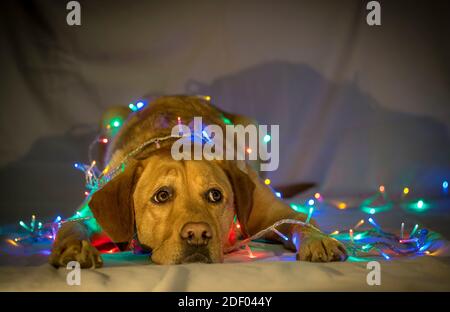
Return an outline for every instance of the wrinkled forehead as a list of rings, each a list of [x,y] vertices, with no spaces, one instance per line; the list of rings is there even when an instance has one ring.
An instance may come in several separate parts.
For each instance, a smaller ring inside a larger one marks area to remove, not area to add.
[[[156,155],[149,157],[145,163],[145,167],[139,182],[144,181],[151,184],[156,184],[173,183],[177,181],[198,185],[206,186],[209,185],[219,185],[227,189],[231,190],[231,185],[226,175],[217,162],[205,160],[175,160],[169,155]]]

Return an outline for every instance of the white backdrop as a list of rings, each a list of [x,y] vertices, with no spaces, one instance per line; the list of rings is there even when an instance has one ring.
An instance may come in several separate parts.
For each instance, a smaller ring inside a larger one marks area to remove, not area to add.
[[[71,167],[73,161],[86,160],[87,145],[93,137],[102,111],[110,105],[127,104],[143,95],[195,93],[211,95],[213,103],[224,109],[253,116],[265,124],[280,124],[281,148],[280,168],[270,175],[275,184],[302,181],[318,182],[323,193],[331,194],[350,194],[371,193],[382,183],[395,192],[408,185],[417,192],[438,193],[443,179],[450,179],[450,89],[449,2],[381,1],[382,25],[371,27],[366,24],[366,1],[212,1],[81,1],[82,26],[66,25],[66,1],[48,1],[2,1],[0,38],[2,82],[0,86],[0,136],[1,221],[17,221],[17,216],[26,217],[33,211],[46,215],[59,211],[70,213],[82,198],[83,177]]]

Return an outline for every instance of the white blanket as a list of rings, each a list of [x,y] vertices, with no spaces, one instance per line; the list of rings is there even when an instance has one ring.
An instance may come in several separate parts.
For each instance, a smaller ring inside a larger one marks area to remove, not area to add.
[[[381,264],[381,286],[369,286],[366,281],[369,271],[366,267],[367,262],[360,258],[354,258],[342,263],[312,263],[295,261],[294,254],[285,250],[280,245],[266,244],[256,244],[252,249],[256,258],[251,259],[244,249],[226,256],[224,264],[196,264],[165,266],[151,264],[146,255],[135,255],[130,252],[103,255],[105,264],[103,268],[92,270],[81,270],[81,286],[67,286],[66,279],[68,269],[55,269],[46,263],[48,251],[45,245],[37,245],[30,247],[17,247],[2,245],[2,253],[0,271],[0,290],[5,291],[395,291],[450,291],[450,258],[445,244],[431,256],[422,256],[393,259],[389,261],[378,259]],[[430,202],[431,209],[423,215],[415,215],[401,210],[396,206],[389,212],[373,216],[380,225],[398,232],[393,225],[400,224],[399,220],[405,221],[407,232],[417,222],[430,228],[445,231],[449,220],[446,210],[449,200]],[[319,205],[316,218],[327,232],[338,228],[342,229],[355,224],[362,217],[368,218],[356,208],[339,210],[329,205]],[[352,199],[345,199],[350,203]]]

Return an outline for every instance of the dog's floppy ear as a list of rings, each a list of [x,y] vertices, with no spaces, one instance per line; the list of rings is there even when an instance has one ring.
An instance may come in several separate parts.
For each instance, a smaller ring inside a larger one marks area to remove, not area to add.
[[[126,166],[125,170],[106,184],[103,188],[94,193],[88,205],[92,211],[97,221],[109,237],[116,243],[129,243],[132,239],[134,234],[135,224],[133,197],[134,188],[137,180],[142,170],[140,163],[134,162]]]
[[[255,185],[246,173],[241,170],[234,164],[226,160],[226,165],[222,167],[224,170],[232,186],[234,195],[234,201],[237,217],[242,230],[244,235],[249,236],[247,225],[253,205],[253,196]]]

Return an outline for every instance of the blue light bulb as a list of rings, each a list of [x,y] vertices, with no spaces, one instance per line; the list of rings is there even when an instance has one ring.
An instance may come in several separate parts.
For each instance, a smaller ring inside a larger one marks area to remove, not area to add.
[[[137,102],[136,105],[137,109],[141,109],[144,105],[145,104],[141,101]]]

